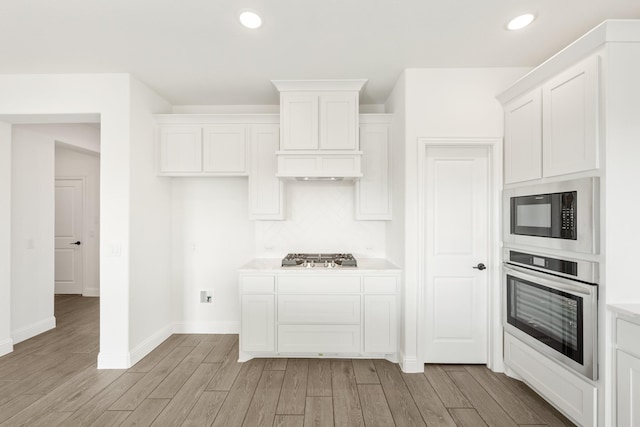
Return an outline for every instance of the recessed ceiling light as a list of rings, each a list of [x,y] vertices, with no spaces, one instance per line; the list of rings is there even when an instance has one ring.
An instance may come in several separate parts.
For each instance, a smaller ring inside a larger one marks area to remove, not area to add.
[[[240,12],[239,17],[240,23],[247,28],[252,29],[256,29],[262,26],[262,18],[258,15],[256,11],[248,9],[244,9]]]
[[[527,26],[532,23],[535,18],[534,14],[523,14],[511,20],[507,25],[507,29],[512,30],[518,30],[523,28]]]

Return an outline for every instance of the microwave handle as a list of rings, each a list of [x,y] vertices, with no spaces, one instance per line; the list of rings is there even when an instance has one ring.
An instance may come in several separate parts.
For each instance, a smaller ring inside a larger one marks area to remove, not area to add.
[[[590,296],[597,290],[597,286],[589,285],[580,285],[566,279],[553,277],[550,281],[547,275],[536,274],[530,270],[504,263],[503,266],[505,272],[512,272],[515,276],[526,280],[535,281],[543,285],[556,290],[571,293]]]

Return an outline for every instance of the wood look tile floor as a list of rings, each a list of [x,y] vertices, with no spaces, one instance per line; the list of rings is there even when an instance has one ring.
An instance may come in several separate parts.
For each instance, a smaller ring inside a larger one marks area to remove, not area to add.
[[[174,335],[129,370],[97,370],[99,299],[74,296],[57,296],[55,309],[58,327],[35,338],[16,345],[13,353],[0,358],[0,426],[249,426],[291,427],[296,426],[501,426],[573,426],[570,422],[522,383],[477,365],[425,365],[424,374],[403,374],[397,365],[383,360],[319,359],[255,359],[245,363],[237,363],[238,335]]]

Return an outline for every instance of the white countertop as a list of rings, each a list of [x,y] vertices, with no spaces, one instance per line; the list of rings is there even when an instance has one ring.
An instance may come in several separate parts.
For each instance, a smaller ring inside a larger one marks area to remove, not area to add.
[[[640,322],[640,303],[631,303],[627,304],[610,304],[606,307],[611,311],[627,316],[634,317]]]
[[[300,267],[281,267],[282,259],[256,258],[239,268],[239,272],[264,272],[293,273],[308,272],[324,274],[327,273],[360,273],[368,271],[375,272],[387,272],[398,273],[402,270],[397,266],[386,259],[378,258],[357,258],[358,267],[345,267],[327,268],[321,265],[312,268]]]

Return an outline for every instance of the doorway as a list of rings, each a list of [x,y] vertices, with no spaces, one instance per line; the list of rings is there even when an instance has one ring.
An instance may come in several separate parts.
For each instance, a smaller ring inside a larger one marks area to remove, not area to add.
[[[500,294],[498,265],[499,219],[499,177],[495,171],[500,158],[495,155],[501,140],[493,139],[420,139],[420,245],[419,328],[419,352],[424,363],[488,364],[490,368],[500,370],[502,362],[502,343],[500,329]]]

